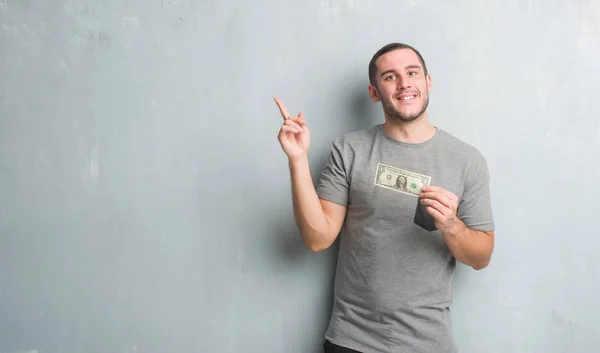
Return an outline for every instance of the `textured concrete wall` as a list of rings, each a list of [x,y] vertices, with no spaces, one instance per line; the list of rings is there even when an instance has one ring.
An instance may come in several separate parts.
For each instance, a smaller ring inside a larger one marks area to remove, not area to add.
[[[380,109],[367,96],[367,64],[373,52],[390,41],[414,44],[425,55],[433,80],[430,109],[431,121],[479,148],[487,156],[491,171],[497,242],[491,266],[478,273],[460,265],[455,280],[454,320],[457,342],[463,353],[526,352],[596,352],[600,343],[600,277],[598,228],[600,164],[600,1],[588,1],[391,1],[194,1],[190,0],[106,1],[65,0],[55,1],[0,0],[0,353],[35,351],[40,353],[235,352],[319,352],[329,315],[336,248],[315,255],[303,247],[293,222],[288,167],[276,137],[282,119],[271,97],[280,96],[293,114],[302,110],[312,130],[311,163],[315,179],[321,171],[331,138],[384,121]]]

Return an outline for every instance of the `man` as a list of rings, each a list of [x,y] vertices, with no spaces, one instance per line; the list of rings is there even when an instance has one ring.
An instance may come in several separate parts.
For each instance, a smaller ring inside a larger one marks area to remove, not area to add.
[[[381,102],[385,120],[383,124],[347,134],[332,141],[329,159],[316,189],[313,185],[307,155],[311,135],[302,113],[292,117],[281,101],[275,98],[284,119],[278,138],[288,158],[292,184],[294,216],[305,244],[313,251],[321,251],[328,248],[342,232],[335,282],[333,310],[324,345],[325,352],[372,352],[449,353],[458,351],[452,336],[451,312],[453,271],[457,260],[477,270],[485,268],[489,264],[494,244],[494,227],[489,188],[489,173],[486,160],[478,150],[429,122],[427,109],[432,82],[423,59],[417,50],[407,44],[393,43],[382,47],[370,61],[368,91],[373,102]],[[396,181],[400,175],[407,179],[407,185],[401,190]]]
[[[396,180],[396,185],[400,190],[405,191],[406,191],[407,182],[407,178],[403,175],[399,175]]]

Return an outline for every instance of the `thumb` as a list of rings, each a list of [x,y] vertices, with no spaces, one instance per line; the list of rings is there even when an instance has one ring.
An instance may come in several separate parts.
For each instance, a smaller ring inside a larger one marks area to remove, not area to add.
[[[300,112],[298,116],[299,117],[299,121],[298,122],[304,125],[306,124],[306,120],[304,118],[303,112]]]

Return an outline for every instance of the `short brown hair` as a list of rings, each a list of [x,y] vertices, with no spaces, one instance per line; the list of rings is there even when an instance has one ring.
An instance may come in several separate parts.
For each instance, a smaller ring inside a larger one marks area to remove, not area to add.
[[[399,49],[409,49],[413,51],[418,56],[420,60],[424,70],[424,74],[427,75],[428,71],[423,58],[419,51],[413,47],[407,44],[401,43],[389,43],[377,51],[373,56],[369,64],[368,71],[369,77],[369,81],[372,85],[376,86],[376,76],[377,72],[376,61],[379,57],[391,51]]]

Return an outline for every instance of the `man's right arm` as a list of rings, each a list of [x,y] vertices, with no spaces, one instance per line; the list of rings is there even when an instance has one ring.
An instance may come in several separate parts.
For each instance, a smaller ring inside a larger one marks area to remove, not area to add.
[[[294,215],[296,223],[301,233],[303,240],[307,247],[313,251],[321,251],[330,247],[337,237],[341,229],[346,213],[346,207],[319,198],[317,191],[313,183],[308,160],[308,153],[310,142],[310,132],[302,113],[297,116],[291,116],[282,101],[275,97],[275,99],[283,119],[283,123],[278,134],[278,138],[284,151],[288,158],[291,177]]]
[[[320,198],[318,196],[311,176],[308,158],[302,158],[298,160],[290,160],[289,163],[292,185],[293,208],[296,223],[302,235],[303,241],[309,249],[316,252],[325,250],[331,246],[336,239],[341,229],[346,213],[346,207],[337,204]]]

